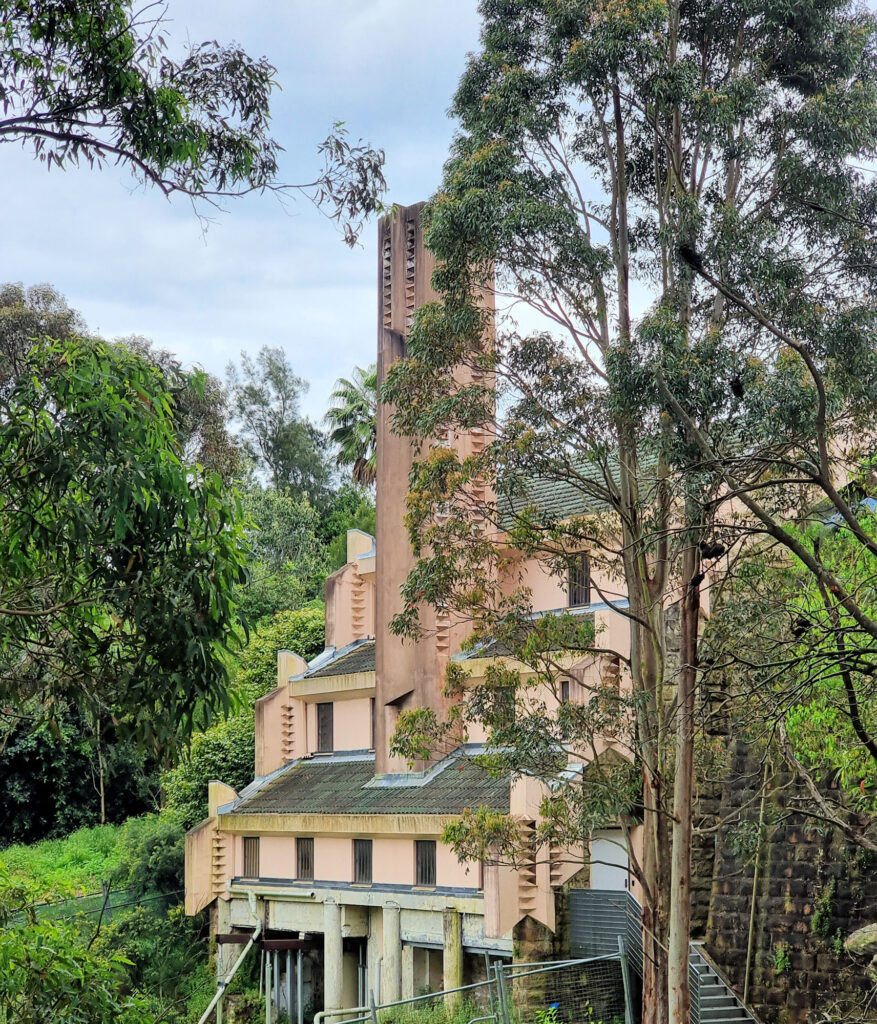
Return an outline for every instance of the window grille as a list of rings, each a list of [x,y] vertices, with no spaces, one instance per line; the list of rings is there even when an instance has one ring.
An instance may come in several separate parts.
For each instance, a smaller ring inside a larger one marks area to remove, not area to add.
[[[436,840],[415,840],[415,870],[416,886],[432,887],[436,886]]]
[[[364,839],[354,839],[353,843],[354,853],[354,883],[363,884],[370,884],[372,880],[372,840]]]
[[[297,879],[309,881],[313,881],[315,876],[314,871],[314,839],[311,837],[298,837],[296,841],[297,867]]]
[[[500,686],[495,688],[494,713],[493,729],[499,729],[511,728],[516,720],[516,695],[514,686]]]
[[[258,837],[244,837],[243,842],[243,877],[248,878],[258,878],[260,874],[259,855],[259,845],[260,841]]]
[[[333,725],[333,703],[317,703],[317,753],[332,752],[334,748]]]
[[[568,582],[568,607],[577,607],[591,604],[591,587],[589,561],[587,553],[581,553],[572,557],[569,563]]]
[[[560,697],[561,707],[560,711],[561,725],[561,736],[563,740],[569,740],[569,724],[562,706],[569,703],[570,697],[570,685],[569,680],[562,680],[560,683]]]

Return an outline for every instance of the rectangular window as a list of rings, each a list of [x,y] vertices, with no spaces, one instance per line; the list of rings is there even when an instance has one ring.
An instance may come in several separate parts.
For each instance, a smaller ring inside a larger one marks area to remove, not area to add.
[[[370,749],[375,750],[376,748],[376,699],[371,697],[370,702]]]
[[[364,839],[354,839],[353,843],[354,855],[354,883],[363,884],[370,884],[372,880],[372,840]]]
[[[317,753],[330,752],[334,751],[333,703],[317,703]]]
[[[432,887],[436,886],[436,842],[432,840],[415,840],[415,877],[417,886]]]
[[[560,697],[561,705],[569,704],[570,694],[570,684],[568,680],[562,680],[560,684]],[[564,713],[561,709],[561,735],[563,740],[569,740],[569,733],[568,724],[564,717]]]
[[[311,837],[298,837],[296,841],[297,871],[297,879],[301,880],[314,881],[314,839]]]
[[[571,558],[569,562],[568,583],[568,606],[572,608],[591,604],[591,595],[589,560],[586,553],[579,553]]]
[[[494,720],[492,724],[495,729],[511,728],[516,720],[516,695],[514,686],[500,686],[495,689]]]
[[[243,842],[243,877],[248,878],[258,878],[260,874],[259,855],[259,845],[260,841],[258,837],[244,837]]]

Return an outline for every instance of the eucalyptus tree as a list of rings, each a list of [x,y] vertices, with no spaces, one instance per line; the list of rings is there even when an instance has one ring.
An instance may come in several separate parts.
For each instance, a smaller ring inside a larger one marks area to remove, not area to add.
[[[608,655],[577,620],[533,621],[525,585],[511,595],[494,581],[515,569],[509,550],[539,554],[561,576],[581,547],[617,586],[597,591],[629,619],[629,650],[613,652],[630,674],[632,693],[600,687],[585,703],[573,741],[586,748],[607,731],[628,749],[642,778],[641,811],[625,772],[603,771],[603,809],[628,820],[643,814],[644,857],[633,865],[645,902],[644,1021],[684,1023],[689,1018],[688,959],[696,690],[706,674],[698,653],[704,579],[720,584],[726,554],[754,534],[767,533],[827,587],[829,608],[855,622],[871,645],[875,622],[786,521],[824,493],[869,558],[875,542],[838,485],[872,455],[875,388],[873,182],[863,166],[877,149],[873,16],[845,0],[684,4],[674,0],[636,0],[626,3],[483,0],[481,49],[471,57],[451,107],[461,126],[438,193],[427,211],[427,242],[440,261],[434,280],[444,299],[417,312],[404,360],[390,375],[382,396],[396,405],[396,428],[421,442],[476,425],[494,436],[483,453],[461,458],[452,447],[427,445],[413,472],[408,520],[418,561],[405,589],[406,605],[393,628],[415,634],[422,600],[476,623],[472,642],[498,637],[544,683],[555,687],[563,664],[557,653]],[[553,782],[543,838],[572,846],[594,826],[597,809],[576,803],[582,787],[558,770],[569,743],[533,700],[523,676],[497,667],[493,686],[465,697],[460,715],[479,716],[494,728],[494,758],[513,771],[535,773]],[[481,848],[506,841],[512,824],[477,815],[452,839]],[[416,712],[402,721],[397,748],[410,753],[456,723],[437,723]],[[539,316],[539,327],[522,331],[512,315],[521,303]],[[507,312],[496,319],[476,297],[486,289]],[[501,710],[510,689],[517,693],[520,723]],[[502,414],[494,426],[494,381]],[[449,685],[464,687],[456,667]]]
[[[263,346],[254,358],[242,351],[240,366],[229,363],[226,370],[228,391],[233,414],[240,425],[239,436],[247,451],[275,489],[285,491],[296,500],[306,499],[321,510],[329,501],[331,477],[327,438],[313,423],[301,414],[300,399],[309,387],[309,383],[296,375],[285,352],[279,347]]]
[[[156,754],[167,755],[230,703],[227,685],[228,653],[244,636],[233,592],[246,578],[247,548],[238,498],[226,494],[219,476],[183,461],[174,422],[174,400],[160,371],[123,347],[75,338],[34,347],[26,368],[0,400],[0,684],[4,715],[15,715],[22,704],[40,704],[50,722],[54,704],[71,705],[93,721],[112,715],[117,734],[135,735]]]
[[[210,41],[192,45],[179,61],[169,56],[165,39],[167,7],[151,2],[138,7],[129,0],[83,0],[74,4],[60,4],[53,0],[1,0],[0,5],[0,142],[20,143],[48,167],[123,165],[139,180],[169,195],[177,193],[216,205],[226,198],[264,190],[304,193],[342,226],[348,243],[354,243],[365,217],[377,209],[384,186],[383,153],[364,143],[351,144],[344,123],[336,123],[318,150],[323,165],[310,183],[288,184],[281,181],[278,160],[281,147],[270,131],[270,99],[277,85],[276,70],[266,58],[253,59],[239,45]]]

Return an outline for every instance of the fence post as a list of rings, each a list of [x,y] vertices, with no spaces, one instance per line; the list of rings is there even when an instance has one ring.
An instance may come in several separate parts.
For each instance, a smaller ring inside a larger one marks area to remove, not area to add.
[[[497,982],[497,991],[501,1015],[503,1024],[511,1024],[508,1003],[508,997],[504,972],[504,964],[500,959],[494,966]]]
[[[634,1024],[634,1020],[632,1002],[632,996],[627,957],[622,936],[618,936],[619,958],[624,992],[625,1010],[625,1024]]]
[[[217,950],[217,984],[218,990],[221,985],[223,980],[223,966],[222,943],[217,942],[216,946]],[[216,1009],[216,1024],[222,1024],[223,1014],[223,1000],[221,995],[217,1002]]]
[[[272,997],[273,993],[272,980],[272,951],[265,951],[265,1024],[272,1024]]]

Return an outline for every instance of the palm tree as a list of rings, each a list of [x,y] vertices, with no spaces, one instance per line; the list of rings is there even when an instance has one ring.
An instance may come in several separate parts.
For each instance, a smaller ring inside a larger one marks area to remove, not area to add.
[[[350,466],[355,483],[366,486],[374,482],[376,475],[376,450],[377,372],[376,363],[366,369],[356,366],[352,374],[352,379],[342,378],[337,381],[335,389],[330,396],[331,405],[324,419],[330,428],[329,440],[337,447],[336,466]]]

